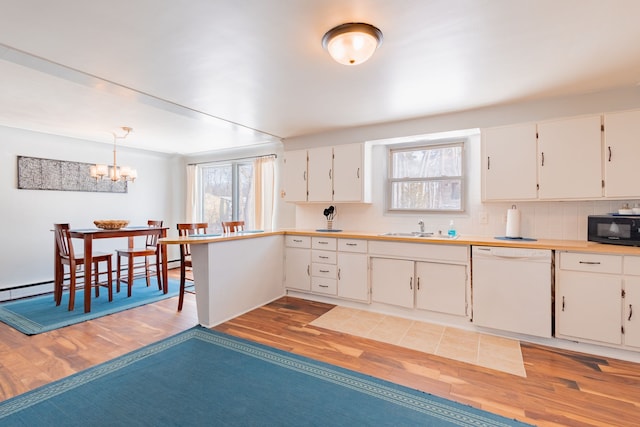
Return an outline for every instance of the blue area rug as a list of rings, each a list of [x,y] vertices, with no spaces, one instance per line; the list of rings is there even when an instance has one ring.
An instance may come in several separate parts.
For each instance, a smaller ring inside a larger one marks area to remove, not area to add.
[[[0,403],[0,424],[15,426],[112,426],[116,425],[147,426],[452,426],[519,426],[524,424],[421,392],[344,369],[226,335],[201,327],[195,328],[53,383]]]
[[[146,279],[135,279],[131,298],[127,296],[127,286],[122,284],[120,293],[115,292],[114,285],[113,301],[109,302],[106,288],[100,289],[100,295],[97,299],[93,294],[90,313],[84,313],[84,290],[76,291],[76,297],[74,311],[68,311],[68,301],[69,293],[64,291],[61,306],[56,306],[52,294],[28,298],[0,304],[0,320],[27,335],[33,335],[82,322],[172,297],[177,295],[179,290],[179,281],[169,279],[169,292],[165,294],[158,290],[157,283],[152,278],[150,287],[146,287]]]

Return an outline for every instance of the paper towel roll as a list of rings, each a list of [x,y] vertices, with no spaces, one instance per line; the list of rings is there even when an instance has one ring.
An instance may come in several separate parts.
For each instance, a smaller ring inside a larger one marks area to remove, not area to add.
[[[521,238],[520,227],[520,212],[514,204],[507,212],[506,233],[506,237],[511,238]]]

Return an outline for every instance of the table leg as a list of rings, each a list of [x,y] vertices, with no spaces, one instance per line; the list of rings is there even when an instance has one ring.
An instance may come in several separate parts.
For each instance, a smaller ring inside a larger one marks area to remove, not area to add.
[[[87,233],[84,237],[84,283],[84,312],[87,313],[91,311],[91,295],[92,273],[92,237],[93,237],[91,233]]]

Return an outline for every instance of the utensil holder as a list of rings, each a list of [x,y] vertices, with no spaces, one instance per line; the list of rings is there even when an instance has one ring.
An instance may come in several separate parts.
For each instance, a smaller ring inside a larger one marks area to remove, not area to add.
[[[327,220],[327,227],[325,227],[329,230],[332,230],[333,228],[333,220]]]

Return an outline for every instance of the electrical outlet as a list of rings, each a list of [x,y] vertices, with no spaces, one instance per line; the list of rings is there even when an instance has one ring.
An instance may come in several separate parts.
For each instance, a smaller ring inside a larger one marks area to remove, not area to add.
[[[479,215],[479,223],[484,225],[488,224],[488,213],[486,212],[480,212]]]

